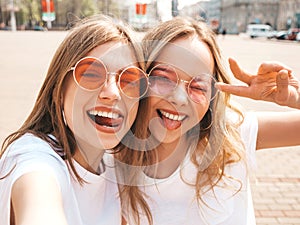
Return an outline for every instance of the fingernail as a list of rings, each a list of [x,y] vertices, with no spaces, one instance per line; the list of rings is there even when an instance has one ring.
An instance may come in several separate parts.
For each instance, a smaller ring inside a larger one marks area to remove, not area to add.
[[[282,72],[282,74],[280,76],[281,79],[283,80],[287,79],[288,75],[286,72]]]

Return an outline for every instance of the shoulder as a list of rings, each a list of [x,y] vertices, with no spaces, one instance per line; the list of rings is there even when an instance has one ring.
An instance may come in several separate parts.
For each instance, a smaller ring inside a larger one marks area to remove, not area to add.
[[[12,181],[12,183],[21,176],[29,172],[42,171],[53,174],[57,179],[65,179],[68,174],[68,169],[65,162],[61,158],[51,147],[49,143],[31,134],[25,134],[10,145],[6,151],[3,155],[0,160],[0,177],[4,176],[9,174],[8,179]]]
[[[256,142],[258,130],[258,119],[255,113],[247,112],[244,117],[244,119],[242,123],[239,128],[239,130],[241,137],[244,142],[250,142],[248,141],[255,142]]]
[[[22,161],[23,160],[32,158],[33,159],[40,157],[49,158],[49,159],[53,158],[59,162],[65,164],[61,157],[59,156],[51,146],[50,143],[42,139],[41,138],[29,133],[27,133],[22,136],[13,142],[6,150],[1,158],[1,160],[6,159],[18,159],[18,161]]]
[[[241,112],[241,114],[239,114],[229,109],[227,109],[226,112],[226,119],[229,124],[234,124],[234,126],[238,126],[237,127],[242,139],[245,137],[247,138],[249,134],[254,134],[256,137],[256,134],[258,130],[258,120],[257,115],[253,112]]]
[[[245,117],[243,122],[239,128],[241,138],[244,144],[246,152],[246,158],[248,162],[249,168],[256,168],[256,160],[255,155],[257,143],[258,129],[258,119],[255,113],[249,112],[245,114]]]
[[[42,139],[32,134],[28,133],[22,136],[13,142],[8,148],[6,152],[6,157],[14,156],[25,153],[36,152],[48,152],[50,155],[53,151],[54,150],[50,147],[49,143]]]
[[[255,167],[255,157],[256,147],[258,132],[258,120],[257,115],[253,112],[242,112],[241,116],[240,117],[238,113],[236,113],[231,110],[227,110],[226,113],[226,118],[228,122],[228,123],[233,124],[237,129],[237,131],[243,144],[245,151],[247,160],[250,164],[251,167]]]
[[[0,184],[0,198],[4,201],[1,201],[0,208],[4,207],[5,209],[9,209],[13,190],[14,188],[18,191],[13,193],[22,193],[29,197],[45,193],[45,190],[51,190],[52,193],[39,199],[49,199],[49,196],[53,196],[53,193],[68,193],[70,190],[70,175],[66,164],[47,142],[31,134],[25,134],[11,144],[0,159]],[[42,192],[33,191],[35,187]]]

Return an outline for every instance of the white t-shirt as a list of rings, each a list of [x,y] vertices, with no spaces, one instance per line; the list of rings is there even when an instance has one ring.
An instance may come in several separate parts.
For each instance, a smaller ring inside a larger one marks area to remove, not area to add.
[[[202,197],[204,202],[197,203],[195,196],[195,187],[187,184],[181,179],[181,175],[187,181],[193,183],[197,170],[194,165],[189,159],[188,154],[182,164],[173,174],[166,178],[162,179],[157,179],[151,178],[142,173],[142,179],[145,185],[140,187],[147,196],[146,200],[150,208],[153,219],[153,225],[218,225],[216,224],[229,225],[237,224],[240,225],[255,225],[255,218],[249,181],[248,171],[244,160],[236,163],[227,165],[225,169],[225,174],[234,178],[232,179],[224,177],[213,189],[206,192],[203,189]],[[252,166],[255,161],[256,142],[258,127],[257,119],[253,114],[246,116],[244,123],[240,127],[241,137],[245,145],[247,162]],[[128,211],[123,209],[125,218],[130,225],[135,225],[132,216],[128,215]],[[142,225],[148,224],[146,216],[140,213]],[[241,187],[241,190],[237,190]]]
[[[37,171],[42,171],[52,175],[58,182],[63,200],[63,205],[67,221],[69,225],[121,225],[121,209],[119,197],[118,187],[115,181],[114,162],[112,155],[108,154],[104,154],[103,160],[105,164],[105,171],[100,176],[93,174],[86,170],[74,161],[75,169],[86,182],[82,187],[74,177],[70,175],[66,162],[52,149],[48,143],[37,137],[31,134],[26,134],[14,142],[6,151],[0,161],[0,177],[4,176],[13,168],[12,172],[7,178],[0,180],[0,225],[9,225],[10,217],[11,189],[14,183],[18,178],[27,173]]]

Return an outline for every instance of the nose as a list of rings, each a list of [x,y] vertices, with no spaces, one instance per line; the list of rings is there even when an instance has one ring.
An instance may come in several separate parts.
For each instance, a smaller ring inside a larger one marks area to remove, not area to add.
[[[171,95],[170,94],[169,100],[175,105],[180,106],[188,104],[189,99],[187,91],[185,82],[179,82],[179,83]]]
[[[121,98],[120,91],[117,83],[116,76],[118,74],[112,73],[108,73],[108,77],[107,80],[101,89],[99,93],[99,99],[109,101],[120,100]]]

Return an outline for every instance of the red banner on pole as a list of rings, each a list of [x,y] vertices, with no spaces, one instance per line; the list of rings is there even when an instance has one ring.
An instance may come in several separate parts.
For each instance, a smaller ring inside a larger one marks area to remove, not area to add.
[[[52,0],[41,0],[42,12],[42,20],[45,21],[50,22],[55,20],[55,14],[54,1]]]
[[[54,6],[54,1],[52,0],[43,0],[41,1],[42,7],[42,12],[45,13],[53,13],[55,11]]]
[[[146,12],[147,4],[143,3],[136,3],[136,14],[139,15],[146,15]]]

